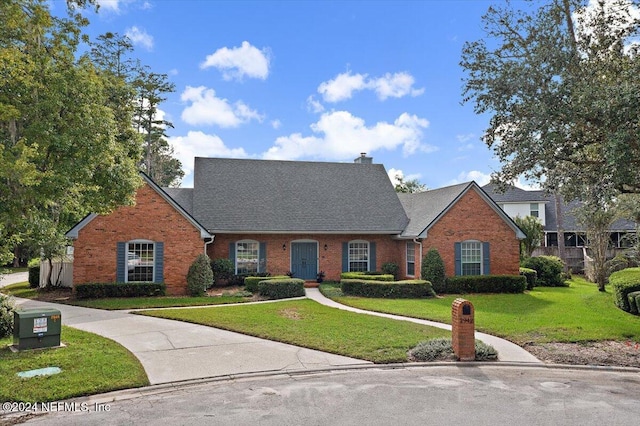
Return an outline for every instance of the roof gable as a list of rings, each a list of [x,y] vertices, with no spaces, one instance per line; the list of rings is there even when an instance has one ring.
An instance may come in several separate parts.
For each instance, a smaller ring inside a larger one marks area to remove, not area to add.
[[[409,194],[398,194],[410,220],[409,224],[402,235],[405,237],[411,237],[426,238],[429,229],[433,227],[437,221],[449,211],[468,191],[473,190],[477,192],[481,197],[502,219],[508,226],[514,230],[516,237],[520,239],[525,238],[524,234],[508,215],[507,215],[474,181],[419,193]]]
[[[188,211],[177,202],[166,192],[161,188],[148,176],[144,173],[140,171],[140,175],[147,184],[176,210],[196,228],[200,231],[201,238],[212,238],[212,236]],[[65,237],[77,240],[79,231],[83,228],[99,215],[92,213],[86,216],[65,234]]]
[[[382,164],[369,164],[206,158],[196,157],[194,175],[193,214],[211,232],[252,232],[277,233],[290,232],[323,233],[400,234],[408,223],[408,219]]]

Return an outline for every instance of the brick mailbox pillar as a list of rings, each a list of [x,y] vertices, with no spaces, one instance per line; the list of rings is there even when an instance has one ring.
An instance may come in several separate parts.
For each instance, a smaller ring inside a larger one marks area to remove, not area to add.
[[[452,305],[452,344],[456,357],[461,361],[471,361],[475,360],[475,334],[474,308],[471,302],[461,298],[457,298]]]

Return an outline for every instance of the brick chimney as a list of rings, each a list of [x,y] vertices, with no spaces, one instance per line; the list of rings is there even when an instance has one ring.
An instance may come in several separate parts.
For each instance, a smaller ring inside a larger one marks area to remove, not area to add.
[[[360,157],[356,158],[354,161],[354,163],[363,164],[372,164],[373,157],[367,157],[365,152],[364,154],[364,152],[360,154]]]

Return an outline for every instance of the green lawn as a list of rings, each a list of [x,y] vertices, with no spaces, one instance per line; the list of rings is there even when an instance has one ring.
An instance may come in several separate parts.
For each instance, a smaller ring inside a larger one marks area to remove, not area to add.
[[[391,299],[372,299],[340,296],[340,291],[330,287],[322,287],[323,292],[328,296],[343,304],[363,309],[414,317],[451,324],[451,304],[458,297],[463,297],[474,304],[476,328],[480,331],[502,337],[519,344],[527,343],[595,341],[606,340],[632,340],[640,343],[640,317],[631,315],[622,311],[614,306],[612,294],[599,292],[594,284],[576,276],[571,282],[570,287],[537,287],[523,294],[486,294],[452,295],[441,298],[417,300]]]
[[[200,297],[148,297],[126,298],[113,298],[95,299],[77,300],[73,299],[56,301],[56,303],[61,303],[85,307],[109,310],[132,309],[160,308],[171,307],[197,306],[240,303],[251,301],[251,297],[228,295],[230,296]],[[33,299],[37,299],[38,293],[35,289],[30,288],[28,282],[9,285],[1,289],[0,292],[17,297]]]
[[[407,351],[422,341],[437,337],[450,337],[448,331],[416,324],[349,312],[328,307],[311,300],[295,300],[253,305],[220,307],[214,308],[162,310],[158,311],[144,311],[143,315],[148,315],[202,324],[268,339],[380,363],[402,362],[407,361]]]
[[[62,400],[69,398],[149,385],[149,381],[140,363],[130,352],[120,345],[110,340],[94,334],[63,326],[60,339],[67,347],[52,349],[32,350],[13,353],[8,347],[12,342],[10,338],[0,339],[0,401],[22,401],[26,402]],[[63,371],[56,375],[27,378],[19,378],[16,373],[46,367],[58,367]]]

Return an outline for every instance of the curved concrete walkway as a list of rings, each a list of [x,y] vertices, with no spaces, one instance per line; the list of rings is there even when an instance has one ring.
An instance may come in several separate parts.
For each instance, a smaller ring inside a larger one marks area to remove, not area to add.
[[[290,373],[296,371],[309,371],[370,364],[370,362],[267,340],[205,326],[159,318],[135,315],[127,311],[109,311],[23,299],[16,299],[17,304],[23,308],[51,307],[61,311],[63,324],[109,338],[124,346],[140,360],[152,384],[158,384],[189,380],[239,375],[250,373]],[[519,346],[503,339],[477,332],[475,337],[495,347],[499,353],[499,361],[521,363],[542,363]],[[339,304],[323,296],[317,288],[310,288],[305,290],[308,298],[327,306],[359,313],[406,321],[450,330],[452,326],[423,320],[362,310]],[[231,305],[218,305],[211,308],[223,308]]]
[[[474,337],[494,347],[498,352],[498,360],[506,362],[543,363],[520,346],[501,338],[483,333],[476,332]],[[340,304],[326,297],[316,288],[307,288],[306,293],[307,297],[320,303],[331,307],[358,313],[373,315],[381,317],[412,322],[420,324],[450,330],[453,328],[449,325],[431,321],[383,313],[368,311]]]

